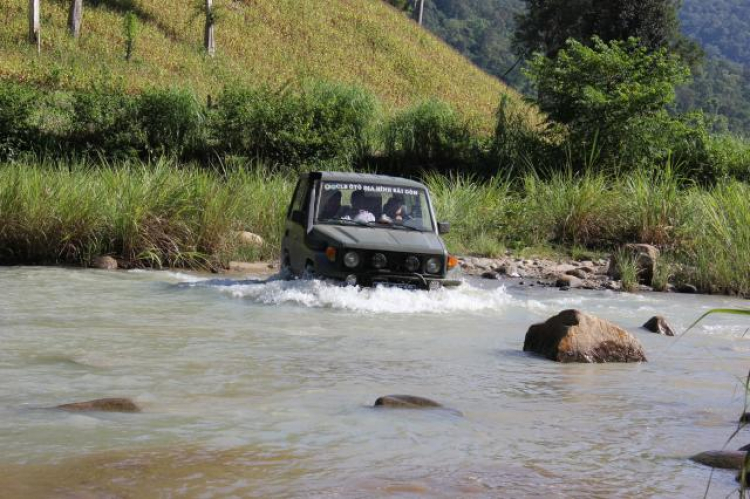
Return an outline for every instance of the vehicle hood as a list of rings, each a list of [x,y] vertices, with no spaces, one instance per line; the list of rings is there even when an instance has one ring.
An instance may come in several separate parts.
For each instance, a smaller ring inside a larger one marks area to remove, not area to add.
[[[445,246],[441,238],[433,232],[422,232],[399,229],[394,229],[375,227],[356,227],[350,226],[316,225],[312,230],[319,235],[346,248],[366,250],[434,254],[445,254]]]

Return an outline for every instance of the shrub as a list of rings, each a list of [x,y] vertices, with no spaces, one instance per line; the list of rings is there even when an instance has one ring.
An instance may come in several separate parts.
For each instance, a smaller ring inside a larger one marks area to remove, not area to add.
[[[30,87],[0,80],[0,158],[11,158],[30,148],[33,137],[37,131],[32,121],[32,116],[42,95]]]
[[[138,125],[140,129],[140,135],[145,141],[145,151],[149,154],[181,156],[188,150],[195,150],[201,137],[201,132],[204,121],[204,110],[193,94],[185,90],[177,89],[149,89],[139,95],[136,102]]]
[[[475,164],[478,150],[478,142],[473,138],[469,125],[446,103],[435,100],[428,100],[398,113],[384,126],[383,139],[385,153],[393,160],[400,163],[407,169],[416,167],[435,168],[439,170],[456,169],[460,166]]]
[[[533,170],[535,165],[543,164],[543,159],[549,146],[540,132],[529,123],[529,110],[512,101],[508,96],[504,95],[502,98],[496,114],[496,125],[491,152],[491,160],[498,171],[511,172],[521,172]]]
[[[369,147],[369,131],[375,116],[377,105],[374,97],[366,91],[356,87],[318,82],[305,85],[300,92],[287,90],[275,92],[267,88],[226,87],[213,111],[210,128],[214,146],[218,151],[254,157],[260,157],[283,165],[300,165],[306,163],[339,159],[350,161],[362,156]]]
[[[110,157],[130,157],[138,155],[143,150],[146,139],[138,124],[137,115],[137,99],[125,93],[121,87],[97,86],[91,90],[74,92],[72,102],[72,129],[69,139],[74,149],[84,152],[98,152]]]

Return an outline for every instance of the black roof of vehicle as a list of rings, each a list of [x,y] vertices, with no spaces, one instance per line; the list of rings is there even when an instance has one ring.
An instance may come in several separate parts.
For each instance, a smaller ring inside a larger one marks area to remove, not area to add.
[[[326,181],[343,182],[352,183],[379,184],[403,187],[421,188],[425,188],[424,184],[416,181],[392,176],[371,174],[343,172],[337,172],[320,171],[309,173],[310,178]]]

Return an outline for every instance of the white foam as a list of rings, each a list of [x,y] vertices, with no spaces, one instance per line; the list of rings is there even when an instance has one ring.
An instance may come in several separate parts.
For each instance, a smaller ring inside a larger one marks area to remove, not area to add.
[[[475,311],[490,310],[505,306],[513,300],[503,287],[487,290],[477,288],[465,283],[456,288],[449,288],[432,291],[410,290],[388,287],[365,288],[344,286],[319,280],[304,280],[288,281],[277,280],[261,283],[226,285],[220,285],[215,288],[236,297],[250,300],[256,303],[270,305],[290,304],[313,308],[327,308],[372,313],[410,314],[417,313],[449,313],[459,311]]]

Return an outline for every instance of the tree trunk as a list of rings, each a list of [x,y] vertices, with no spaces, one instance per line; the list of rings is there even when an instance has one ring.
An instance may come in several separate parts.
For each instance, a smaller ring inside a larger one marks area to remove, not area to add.
[[[29,0],[29,42],[36,45],[38,53],[41,49],[40,19],[40,0]]]
[[[214,15],[212,9],[212,0],[206,0],[206,17],[205,24],[204,43],[207,54],[212,58],[215,54],[214,20]]]
[[[83,0],[71,0],[68,23],[69,32],[73,38],[78,38],[80,35],[80,31],[82,19],[83,4]]]
[[[422,25],[423,23],[424,4],[424,0],[415,0],[415,11],[414,9],[415,18],[419,25]]]

